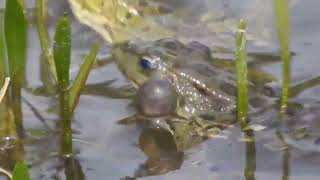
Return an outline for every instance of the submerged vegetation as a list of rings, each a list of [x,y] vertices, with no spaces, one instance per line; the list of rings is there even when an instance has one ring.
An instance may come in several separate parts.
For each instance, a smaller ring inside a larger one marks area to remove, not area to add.
[[[58,87],[59,101],[61,120],[60,125],[62,134],[61,137],[62,146],[61,153],[69,157],[72,153],[72,136],[71,123],[72,113],[76,106],[78,100],[94,61],[99,48],[99,43],[94,44],[92,49],[88,56],[84,59],[84,63],[73,84],[70,84],[69,73],[71,53],[71,35],[70,24],[68,18],[63,16],[59,21],[56,29],[53,53],[53,57],[50,53],[48,36],[44,25],[46,20],[45,15],[45,0],[39,0],[37,4],[38,29],[42,50],[45,58],[43,60],[51,67],[49,72],[52,77],[58,76],[55,82]],[[25,65],[27,45],[27,23],[22,6],[15,0],[6,0],[6,7],[4,15],[1,14],[1,44],[0,48],[1,52],[0,63],[1,63],[0,80],[9,75],[10,78],[6,78],[4,85],[0,92],[0,102],[5,99],[1,106],[1,113],[9,113],[7,118],[14,118],[14,124],[9,125],[17,128],[9,130],[18,134],[18,141],[21,141],[25,136],[23,125],[22,107],[21,109],[22,102],[21,91],[24,84],[25,74]],[[12,162],[18,161],[13,171],[13,175],[6,173],[11,178],[15,180],[24,180],[28,179],[27,173],[27,168],[23,163],[23,149],[17,157],[22,157],[17,159],[13,156]],[[10,121],[4,119],[3,123],[9,123]],[[11,77],[11,83],[9,89],[9,80]],[[53,59],[56,64],[51,64]],[[4,134],[5,137],[10,134]],[[51,71],[56,69],[56,72]],[[6,95],[4,93],[8,91]],[[10,111],[12,111],[12,117]]]

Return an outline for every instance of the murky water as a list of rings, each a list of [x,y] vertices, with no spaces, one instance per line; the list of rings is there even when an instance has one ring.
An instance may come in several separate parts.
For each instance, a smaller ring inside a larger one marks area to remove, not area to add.
[[[133,177],[146,176],[140,179],[170,180],[175,179],[212,179],[235,180],[241,179],[252,180],[284,179],[297,180],[303,179],[310,180],[317,179],[320,175],[318,166],[320,162],[320,144],[315,144],[319,152],[306,148],[293,147],[288,149],[284,149],[275,128],[270,127],[262,131],[254,132],[255,142],[243,142],[243,135],[238,126],[233,127],[224,131],[225,137],[210,139],[182,153],[175,150],[170,144],[170,140],[165,133],[160,133],[142,129],[135,125],[117,125],[118,120],[135,113],[135,109],[129,106],[131,99],[112,98],[102,94],[98,95],[98,90],[82,95],[73,118],[73,144],[75,156],[71,161],[72,166],[68,166],[68,162],[61,160],[58,155],[59,151],[59,138],[56,132],[51,134],[26,103],[23,104],[24,125],[28,132],[35,131],[42,131],[44,135],[37,137],[35,142],[24,144],[26,162],[30,165],[31,174],[34,179],[87,179],[98,180],[129,179]],[[291,23],[292,27],[291,48],[294,55],[292,61],[292,76],[293,84],[297,84],[319,76],[318,49],[320,45],[320,19],[315,18],[320,16],[319,10],[320,2],[313,0],[308,1],[299,1],[291,10]],[[73,21],[73,42],[71,76],[75,76],[82,62],[83,56],[88,52],[91,45],[99,36],[87,27]],[[26,74],[28,88],[36,88],[42,86],[39,64],[40,48],[35,24],[31,23],[29,33],[28,56]],[[46,120],[49,127],[53,128],[59,117],[55,112],[56,102],[55,98],[35,95],[26,90],[23,93],[23,97],[29,101]],[[87,84],[91,85],[117,79],[112,86],[117,87],[128,84],[127,80],[123,77],[114,64],[109,64],[95,68],[90,74]],[[57,2],[50,2],[51,7],[50,12],[52,16],[49,22],[49,29],[52,35],[57,18],[65,11],[70,12],[66,3]],[[306,105],[319,101],[320,85],[306,90],[294,99]],[[281,63],[269,63],[262,67],[281,80]],[[157,144],[152,140],[164,138],[168,140],[162,144]],[[319,114],[319,110],[315,109],[304,114]],[[67,174],[72,171],[79,176],[72,178]],[[251,50],[264,53],[265,49],[255,48]],[[314,131],[320,132],[320,127],[313,127]],[[163,174],[154,176],[147,175]],[[268,121],[263,123],[269,125]]]

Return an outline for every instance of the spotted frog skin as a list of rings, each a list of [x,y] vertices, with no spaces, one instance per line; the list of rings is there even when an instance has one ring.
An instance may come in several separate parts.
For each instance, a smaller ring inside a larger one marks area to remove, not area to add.
[[[114,58],[120,69],[127,78],[133,82],[134,86],[138,88],[141,84],[155,75],[164,77],[169,79],[179,96],[179,105],[177,110],[182,117],[200,116],[205,115],[228,114],[236,111],[236,77],[233,68],[220,66],[215,62],[219,61],[212,58],[209,48],[197,42],[192,42],[188,44],[184,44],[174,39],[162,39],[157,41],[149,43],[127,43],[114,46],[112,53]],[[267,86],[263,84],[257,85],[253,81],[249,81],[249,88],[250,106],[253,111],[258,105],[265,104],[264,102],[270,98],[266,96],[265,91]]]
[[[138,114],[128,118],[121,120],[122,124],[128,124],[125,122],[138,122],[142,119],[146,120],[157,127],[164,128],[171,132],[175,140],[178,150],[185,150],[201,142],[205,139],[220,135],[222,130],[235,123],[236,99],[236,78],[234,70],[234,66],[227,63],[222,60],[213,59],[209,48],[197,42],[192,42],[188,44],[184,44],[174,39],[162,39],[157,41],[148,43],[144,42],[127,43],[115,45],[112,49],[112,55],[120,70],[132,83],[134,87],[138,89],[144,85],[148,80],[152,80],[155,77],[169,80],[178,96],[178,103],[174,114],[167,116],[154,118]],[[258,80],[258,82],[256,77],[265,77],[263,76],[250,76],[251,69],[249,67],[249,92],[250,112],[256,112],[261,107],[272,104],[273,98],[269,97],[265,92],[266,87],[264,82],[271,82]]]

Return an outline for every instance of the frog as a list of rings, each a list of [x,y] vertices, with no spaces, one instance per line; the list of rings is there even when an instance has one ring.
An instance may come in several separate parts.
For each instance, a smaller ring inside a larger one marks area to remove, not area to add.
[[[166,114],[165,121],[159,119],[159,114],[157,118],[141,115],[132,118],[151,119],[156,119],[156,123],[163,122],[169,123],[168,127],[181,145],[181,149],[185,149],[195,143],[219,134],[224,129],[234,124],[235,120],[235,114],[237,107],[237,97],[236,76],[232,66],[228,65],[224,66],[212,57],[210,49],[206,46],[198,42],[194,41],[186,44],[172,38],[167,38],[149,42],[129,42],[114,45],[111,51],[113,57],[120,70],[133,85],[137,89],[143,87],[146,82],[148,82],[156,77],[169,82],[178,96],[178,102],[175,111],[171,115]],[[271,95],[267,91],[270,87],[266,85],[273,80],[269,79],[264,82],[250,80],[255,78],[250,76],[249,82],[250,112],[256,112],[259,106],[265,106],[278,98]]]

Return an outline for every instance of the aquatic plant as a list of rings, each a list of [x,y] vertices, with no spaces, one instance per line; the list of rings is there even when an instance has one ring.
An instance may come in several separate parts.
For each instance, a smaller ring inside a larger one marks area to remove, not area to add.
[[[97,42],[93,44],[89,53],[84,59],[84,62],[81,67],[70,89],[70,96],[69,103],[71,111],[72,113],[74,110],[75,109],[80,97],[80,95],[84,87],[89,74],[96,58],[98,52],[100,48],[100,44],[101,43]]]
[[[18,162],[17,162],[15,166],[12,174],[12,178],[10,179],[15,180],[30,180],[30,177],[28,167],[23,163],[25,162],[20,161]]]
[[[290,82],[291,70],[290,72],[291,67],[290,58],[291,60],[290,49],[290,43],[289,41],[290,33],[289,16],[288,1],[286,0],[273,0],[276,18],[276,25],[278,33],[278,37],[280,45],[280,50],[282,61],[282,92],[280,108],[280,112],[283,116],[286,113],[289,96]]]
[[[69,73],[71,57],[71,28],[70,23],[67,17],[63,15],[60,19],[57,25],[54,40],[53,52],[58,83],[60,111],[61,124],[62,132],[62,154],[68,154],[72,153],[71,117],[80,97],[81,91],[84,87],[88,76],[94,62],[100,46],[98,42],[93,45],[89,54],[85,57],[84,62],[81,67],[73,83],[70,84]]]
[[[17,0],[6,0],[6,7],[4,17],[4,32],[8,61],[8,69],[11,80],[11,85],[9,91],[9,103],[12,108],[14,116],[16,126],[18,134],[22,135],[23,129],[22,117],[21,100],[21,89],[23,85],[24,79],[25,62],[26,58],[27,34],[27,22],[22,9]]]
[[[238,120],[240,123],[242,128],[243,128],[247,125],[248,103],[248,79],[247,74],[248,76],[247,67],[247,62],[246,41],[246,25],[245,23],[242,19],[239,24],[238,29],[236,33],[236,49],[235,54],[236,62],[237,84],[237,108],[238,106],[237,112],[237,116]]]
[[[69,101],[69,71],[71,55],[71,29],[69,21],[67,17],[63,16],[59,20],[57,24],[54,40],[53,52],[56,70],[58,81],[59,104],[60,110],[60,116],[61,140],[61,154],[72,154],[72,138],[71,121]]]
[[[57,78],[55,66],[53,56],[51,51],[50,50],[50,41],[47,29],[46,30],[47,14],[47,0],[36,0],[36,13],[37,29],[39,37],[42,52],[42,56],[45,58],[42,60],[46,62],[49,68],[49,76],[52,77],[52,78],[55,84],[57,82]]]

